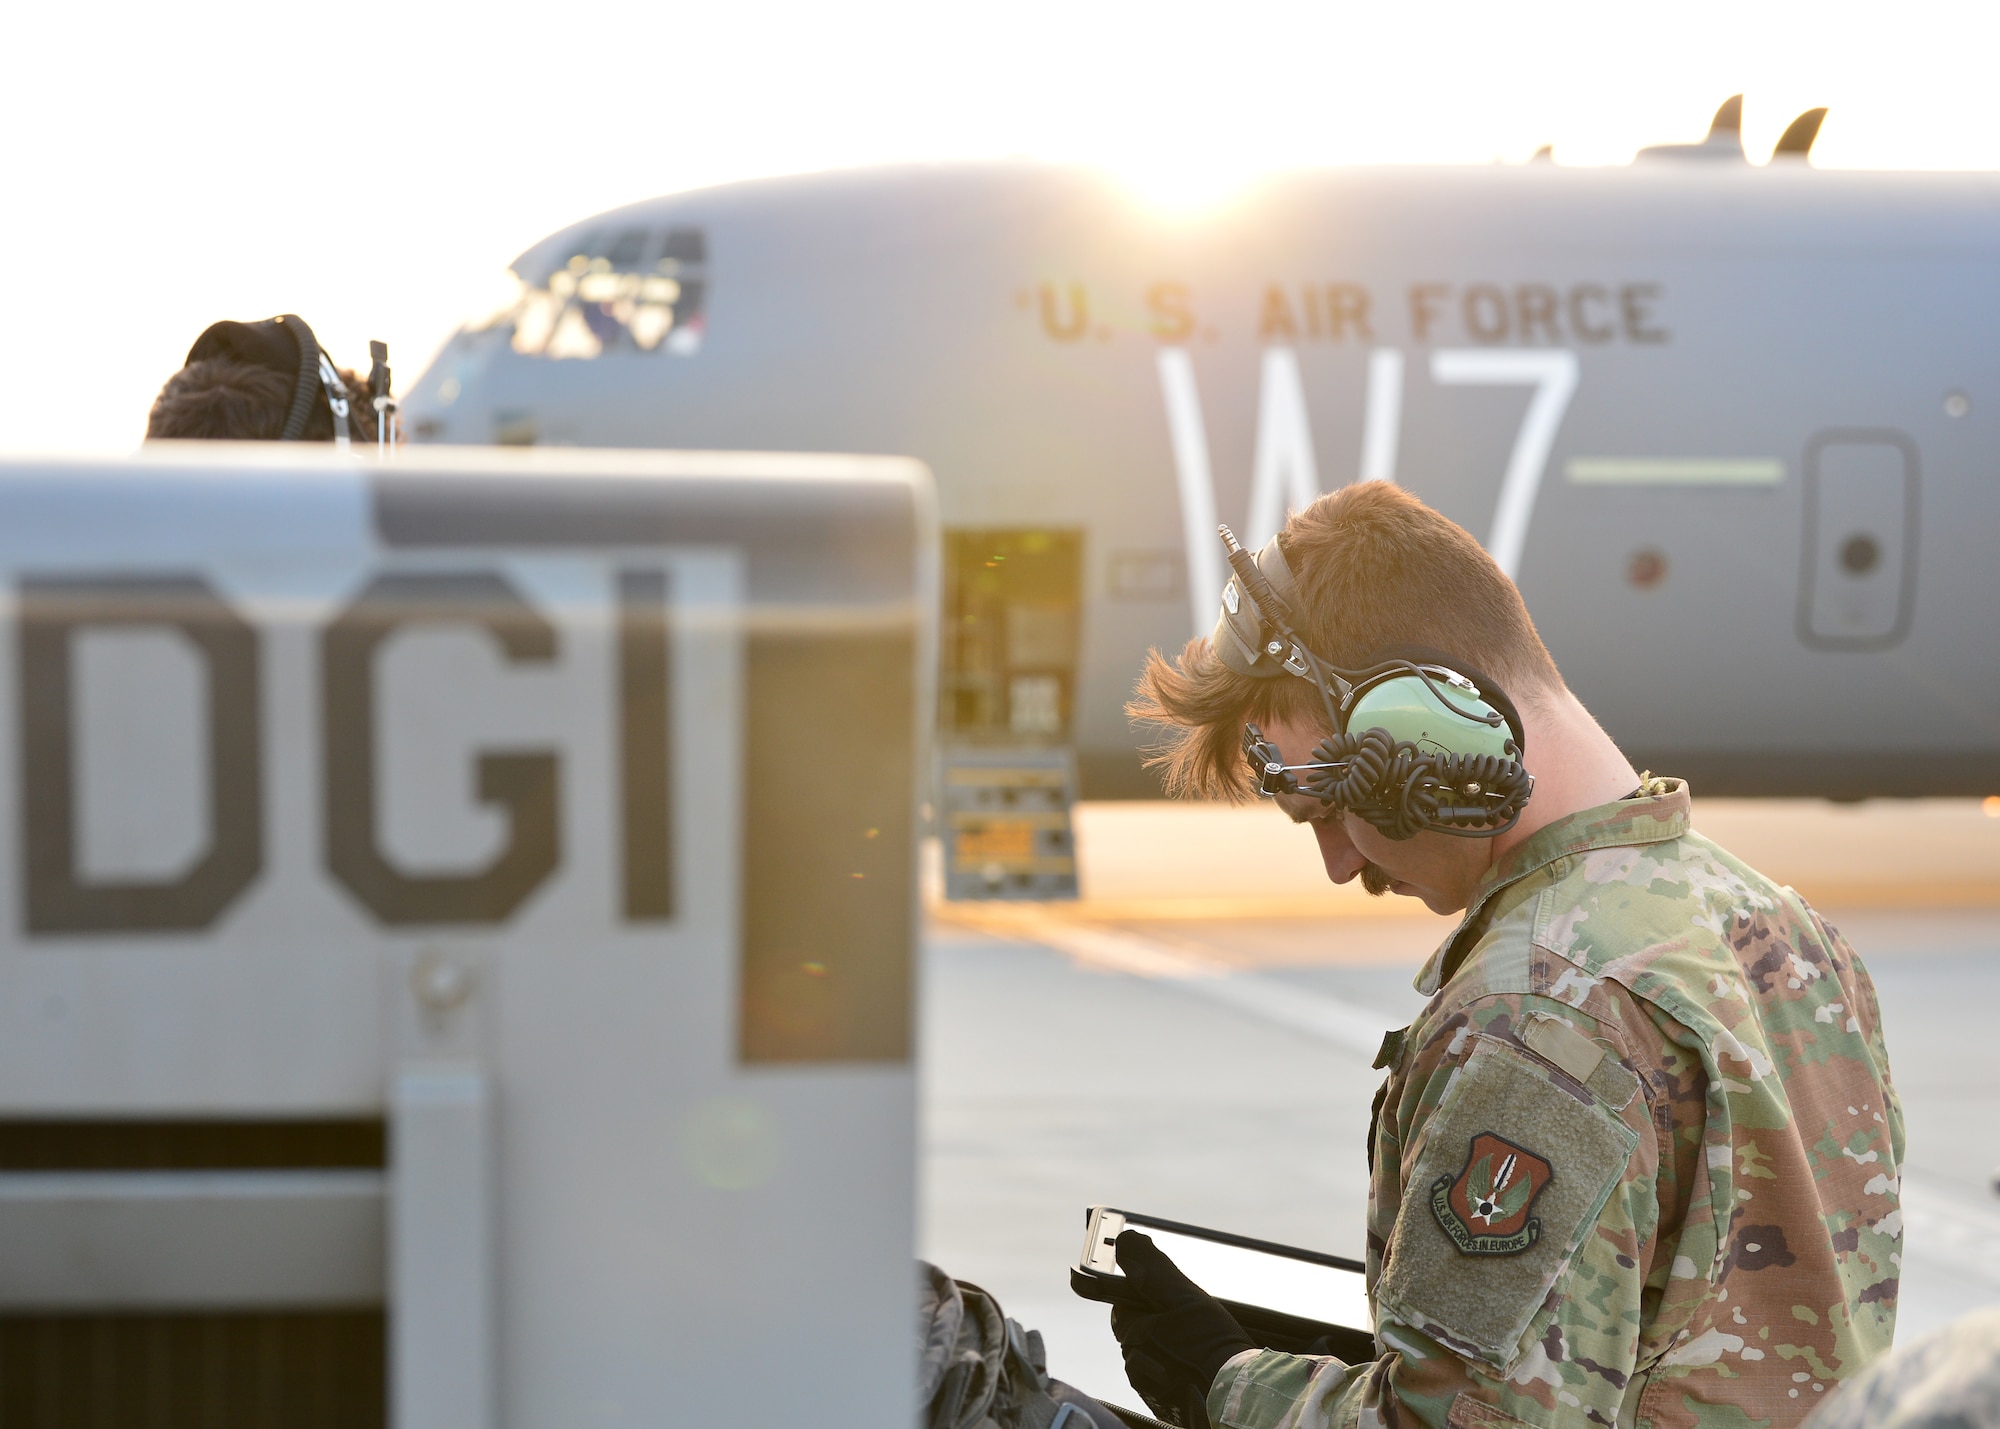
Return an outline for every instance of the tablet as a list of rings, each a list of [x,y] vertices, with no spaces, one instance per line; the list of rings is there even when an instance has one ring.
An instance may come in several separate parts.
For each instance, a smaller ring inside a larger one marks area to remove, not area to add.
[[[1373,1357],[1372,1314],[1366,1294],[1365,1267],[1359,1261],[1105,1206],[1089,1207],[1085,1242],[1071,1276],[1073,1290],[1085,1298],[1116,1304],[1131,1299],[1115,1257],[1115,1241],[1127,1228],[1144,1232],[1191,1280],[1224,1303],[1250,1333],[1272,1347],[1297,1352],[1331,1352],[1350,1362]]]

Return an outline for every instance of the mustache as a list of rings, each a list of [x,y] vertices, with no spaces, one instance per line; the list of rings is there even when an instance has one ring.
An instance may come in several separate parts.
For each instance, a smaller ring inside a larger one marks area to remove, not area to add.
[[[1391,892],[1394,880],[1379,867],[1370,862],[1363,865],[1360,875],[1360,880],[1365,891],[1371,896],[1380,897]]]

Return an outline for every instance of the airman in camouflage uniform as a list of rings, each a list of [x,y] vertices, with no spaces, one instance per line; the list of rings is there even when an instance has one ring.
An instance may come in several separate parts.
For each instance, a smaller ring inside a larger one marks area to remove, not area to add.
[[[1431,1002],[1413,1026],[1386,1041],[1372,1153],[1367,1265],[1379,1356],[1365,1365],[1255,1348],[1223,1308],[1144,1245],[1128,1253],[1156,1308],[1112,1322],[1141,1395],[1191,1421],[1196,1404],[1227,1429],[1564,1425],[1764,1429],[1793,1425],[1890,1345],[1899,1273],[1903,1131],[1869,978],[1851,949],[1810,907],[1692,831],[1686,787],[1641,776],[1563,682],[1513,583],[1467,531],[1394,486],[1363,481],[1316,499],[1254,558],[1237,547],[1215,632],[1171,660],[1151,655],[1131,711],[1167,731],[1158,759],[1170,791],[1239,797],[1271,773],[1334,768],[1335,696],[1323,672],[1346,670],[1357,683],[1396,658],[1433,660],[1506,719],[1533,795],[1502,828],[1408,827],[1410,792],[1354,791],[1358,754],[1340,785],[1270,787],[1281,809],[1312,830],[1330,879],[1414,897],[1464,919],[1417,980]],[[1419,741],[1457,738],[1444,715]]]
[[[1362,1366],[1265,1350],[1236,1355],[1214,1380],[1209,1418],[1232,1429],[1317,1429],[1321,1426],[1579,1424],[1730,1429],[1793,1423],[1890,1345],[1900,1267],[1902,1115],[1889,1079],[1873,986],[1855,953],[1794,891],[1773,884],[1689,828],[1689,792],[1676,781],[1650,780],[1638,796],[1556,820],[1501,856],[1476,889],[1462,925],[1423,969],[1416,986],[1433,998],[1421,1018],[1383,1047],[1388,1074],[1374,1135],[1367,1260],[1381,1358]]]

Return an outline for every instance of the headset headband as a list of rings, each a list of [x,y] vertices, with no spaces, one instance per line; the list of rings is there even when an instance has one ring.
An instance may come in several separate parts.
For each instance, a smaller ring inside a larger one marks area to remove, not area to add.
[[[1225,666],[1239,674],[1256,678],[1272,678],[1288,672],[1283,663],[1283,650],[1269,650],[1271,632],[1277,628],[1276,611],[1266,613],[1244,579],[1233,575],[1223,588],[1218,619],[1211,643]],[[1256,570],[1283,604],[1296,609],[1298,602],[1298,585],[1286,562],[1277,536],[1273,536],[1253,559]]]
[[[294,313],[255,323],[225,321],[214,323],[198,337],[186,356],[187,365],[218,357],[262,367],[294,378],[292,398],[279,441],[303,440],[316,393],[323,393],[333,417],[333,433],[336,446],[349,446],[348,416],[350,408],[346,387],[308,325]]]
[[[1268,615],[1247,587],[1255,582],[1234,575],[1225,585],[1211,644],[1226,667],[1239,674],[1264,680],[1288,674],[1313,681],[1314,667],[1332,683],[1340,705],[1351,702],[1360,675],[1364,676],[1390,664],[1405,664],[1459,676],[1470,682],[1504,719],[1518,748],[1525,749],[1525,731],[1514,704],[1495,682],[1458,657],[1421,645],[1396,645],[1376,653],[1364,671],[1345,671],[1307,650],[1292,631],[1283,632],[1289,639],[1274,638],[1281,628],[1275,615],[1293,616],[1301,604],[1297,581],[1286,560],[1276,535],[1253,558],[1255,570],[1285,609]]]
[[[320,384],[320,365],[324,354],[309,326],[295,314],[287,314],[275,320],[287,328],[297,345],[298,353],[294,393],[286,422],[278,440],[293,441],[302,439],[309,416],[315,387]]]

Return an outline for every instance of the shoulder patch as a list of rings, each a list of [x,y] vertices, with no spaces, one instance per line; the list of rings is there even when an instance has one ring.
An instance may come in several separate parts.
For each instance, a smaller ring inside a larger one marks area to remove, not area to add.
[[[1639,1137],[1612,1108],[1590,1093],[1558,1082],[1555,1068],[1509,1040],[1481,1035],[1427,1122],[1376,1289],[1378,1321],[1397,1321],[1506,1373],[1525,1351],[1531,1326],[1626,1171]]]
[[[1432,1211],[1460,1252],[1470,1255],[1505,1255],[1523,1252],[1540,1240],[1541,1222],[1528,1214],[1534,1202],[1551,1180],[1554,1169],[1548,1160],[1527,1149],[1489,1132],[1473,1135],[1464,1167],[1456,1176],[1441,1176],[1431,1188]]]

